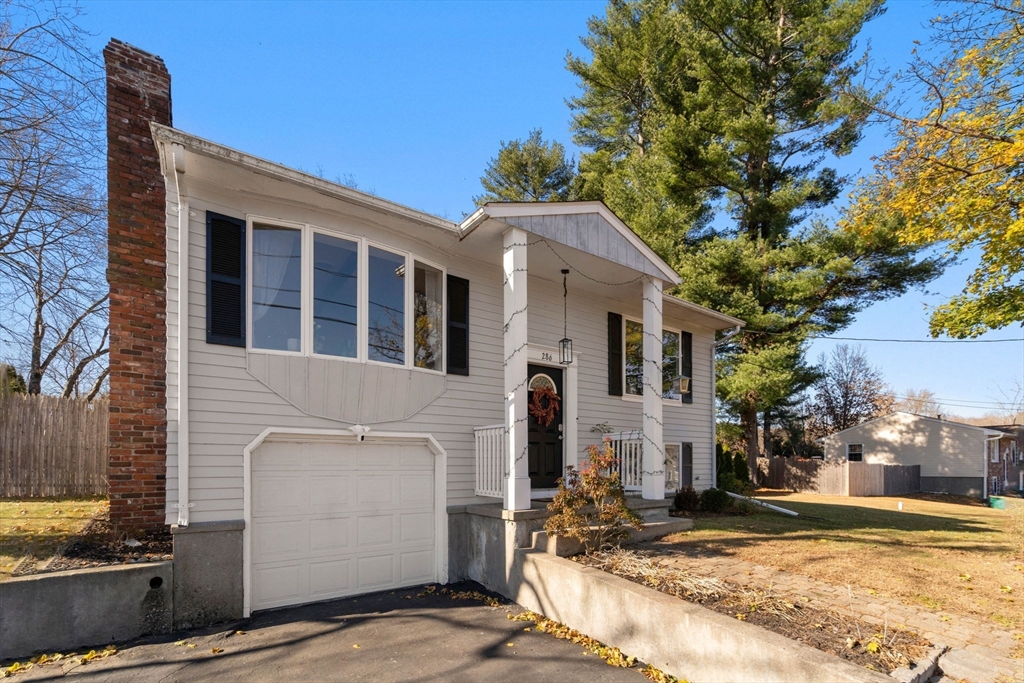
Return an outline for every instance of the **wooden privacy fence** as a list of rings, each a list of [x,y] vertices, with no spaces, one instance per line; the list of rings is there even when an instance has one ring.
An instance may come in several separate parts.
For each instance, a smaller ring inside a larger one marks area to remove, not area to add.
[[[107,494],[108,400],[95,400],[90,403],[80,399],[64,399],[53,396],[0,395],[0,497],[90,496]]]
[[[758,460],[762,484],[769,488],[827,495],[852,496],[886,496],[920,492],[920,465],[907,466],[857,462],[779,458]]]

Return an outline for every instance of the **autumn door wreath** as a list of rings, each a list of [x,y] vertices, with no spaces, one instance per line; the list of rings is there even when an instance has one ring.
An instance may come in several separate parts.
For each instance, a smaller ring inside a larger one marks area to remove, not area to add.
[[[532,390],[533,395],[529,407],[529,412],[542,426],[547,427],[552,423],[560,408],[560,399],[553,387],[546,385],[540,385]]]

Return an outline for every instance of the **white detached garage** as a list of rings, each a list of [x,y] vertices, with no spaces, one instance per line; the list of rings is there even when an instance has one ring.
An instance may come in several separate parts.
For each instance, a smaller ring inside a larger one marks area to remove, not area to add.
[[[267,430],[245,449],[246,517],[244,548],[245,615],[260,610],[447,580],[446,557],[447,523],[444,504],[445,452],[430,435],[373,433],[364,435],[359,428],[335,431]]]

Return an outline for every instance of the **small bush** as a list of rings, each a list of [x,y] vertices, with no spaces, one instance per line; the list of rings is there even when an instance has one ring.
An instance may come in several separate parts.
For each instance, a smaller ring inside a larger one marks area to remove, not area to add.
[[[606,441],[602,447],[588,446],[588,459],[577,469],[570,466],[566,468],[566,475],[557,481],[558,491],[547,507],[552,514],[545,523],[545,530],[552,535],[562,535],[581,541],[587,554],[618,545],[628,534],[627,525],[639,530],[643,528],[643,522],[639,515],[628,507],[618,471],[618,462],[610,443]]]
[[[721,444],[716,444],[716,471],[720,479],[724,473],[734,474],[733,460],[733,456],[731,452]]]
[[[700,509],[705,512],[714,513],[720,513],[726,510],[731,503],[731,499],[725,490],[714,488],[708,488],[700,494]]]
[[[723,473],[719,473],[717,481],[717,487],[723,490],[736,492],[738,485],[735,477],[731,471],[727,471]]]
[[[700,495],[691,487],[685,487],[676,493],[674,499],[674,507],[677,511],[688,512],[697,511],[700,507]]]

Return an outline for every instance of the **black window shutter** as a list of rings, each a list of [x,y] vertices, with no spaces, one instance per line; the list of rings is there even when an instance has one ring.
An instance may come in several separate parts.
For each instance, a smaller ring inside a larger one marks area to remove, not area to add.
[[[681,332],[680,345],[680,374],[690,378],[690,382],[689,391],[682,394],[681,399],[683,403],[693,403],[693,390],[694,386],[693,371],[692,334],[686,331]]]
[[[447,351],[447,373],[459,375],[469,375],[469,280],[449,275],[447,279],[448,336]]]
[[[614,396],[623,396],[623,326],[622,317],[619,313],[608,312],[608,394]]]
[[[207,211],[207,293],[206,302],[208,343],[244,347],[246,326],[245,319],[246,307],[245,246],[246,224],[243,220]]]

